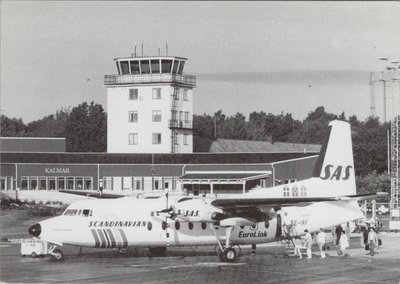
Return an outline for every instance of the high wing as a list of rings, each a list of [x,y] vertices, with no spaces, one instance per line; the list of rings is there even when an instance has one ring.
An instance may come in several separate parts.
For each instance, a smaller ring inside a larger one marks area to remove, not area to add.
[[[385,193],[381,192],[379,193],[364,194],[358,195],[353,195],[337,197],[298,197],[276,198],[219,198],[211,201],[211,205],[216,207],[222,209],[246,208],[250,206],[259,206],[276,207],[292,205],[298,205],[300,206],[309,204],[315,202],[339,201],[350,200],[361,200],[380,197],[388,195]]]

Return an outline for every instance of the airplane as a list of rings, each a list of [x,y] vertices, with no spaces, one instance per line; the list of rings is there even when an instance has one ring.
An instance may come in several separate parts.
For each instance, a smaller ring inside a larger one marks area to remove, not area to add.
[[[78,201],[68,206],[62,215],[42,221],[30,227],[28,231],[31,235],[50,244],[48,253],[54,260],[62,260],[63,252],[57,247],[67,245],[83,247],[121,249],[129,247],[148,248],[151,255],[164,255],[167,247],[214,245],[218,248],[220,260],[224,262],[236,262],[240,253],[240,246],[272,242],[302,236],[306,229],[311,233],[364,217],[357,201],[384,195],[384,193],[357,195],[356,190],[350,126],[347,122],[336,120],[329,123],[329,137],[322,146],[311,178],[268,188],[257,188],[245,193],[222,197],[188,196],[171,196],[167,193],[160,195],[131,196],[114,199],[90,199]]]

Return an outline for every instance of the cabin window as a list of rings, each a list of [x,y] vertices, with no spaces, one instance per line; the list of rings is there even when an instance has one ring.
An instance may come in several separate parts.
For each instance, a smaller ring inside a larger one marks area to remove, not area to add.
[[[64,216],[73,216],[77,215],[78,211],[77,209],[68,209],[64,212]]]
[[[131,73],[132,74],[140,74],[140,70],[139,63],[138,61],[130,61]]]
[[[161,63],[162,61],[161,65],[162,63],[162,73],[170,73],[171,71],[172,64],[172,60],[162,60]]]
[[[160,67],[159,60],[151,60],[151,69],[153,74],[156,73],[160,73]]]
[[[179,69],[178,70],[178,74],[182,74],[183,72],[183,70],[185,62],[184,61],[180,61]]]
[[[175,229],[178,230],[180,229],[180,225],[179,221],[176,221],[175,224]]]
[[[142,74],[149,74],[150,72],[150,67],[149,60],[141,60],[140,62],[141,70]]]
[[[147,224],[147,228],[150,232],[152,229],[152,224],[153,223],[149,222]]]
[[[266,229],[270,228],[269,227],[269,220],[265,220],[264,224]]]
[[[192,230],[193,228],[193,223],[191,222],[188,223],[189,230]]]
[[[92,215],[92,210],[86,209],[85,208],[82,212],[82,216],[85,217],[93,216]]]
[[[166,230],[166,229],[168,226],[167,222],[163,221],[162,224],[162,229],[165,230]]]
[[[121,66],[121,70],[123,75],[128,74],[129,74],[129,70],[128,61],[122,61],[121,63],[120,61]]]
[[[206,230],[207,226],[206,222],[202,222],[201,224],[201,228],[204,230]]]

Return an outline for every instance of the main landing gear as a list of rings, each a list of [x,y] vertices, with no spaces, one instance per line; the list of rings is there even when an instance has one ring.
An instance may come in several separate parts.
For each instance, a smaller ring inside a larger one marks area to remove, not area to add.
[[[225,229],[226,237],[225,248],[222,244],[216,232],[216,228],[212,225],[211,224],[211,229],[212,229],[217,241],[218,245],[218,254],[221,262],[227,262],[231,263],[235,262],[239,258],[241,250],[239,246],[237,246],[239,250],[239,252],[238,253],[234,247],[230,245],[230,238],[233,227],[226,227]]]
[[[54,245],[51,245],[48,251],[48,253],[50,256],[49,260],[54,261],[59,261],[63,260],[64,256],[63,252],[59,249],[55,248],[58,246]]]

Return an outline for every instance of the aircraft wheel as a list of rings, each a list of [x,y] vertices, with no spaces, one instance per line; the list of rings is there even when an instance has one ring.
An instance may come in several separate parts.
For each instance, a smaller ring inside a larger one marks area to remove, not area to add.
[[[235,249],[231,247],[229,247],[225,249],[222,254],[225,262],[231,262],[231,263],[236,261],[237,257],[237,253]]]
[[[53,260],[58,261],[62,260],[64,256],[61,250],[59,249],[54,249],[51,255],[50,259]]]

